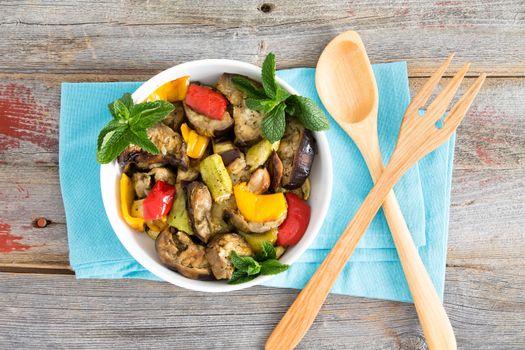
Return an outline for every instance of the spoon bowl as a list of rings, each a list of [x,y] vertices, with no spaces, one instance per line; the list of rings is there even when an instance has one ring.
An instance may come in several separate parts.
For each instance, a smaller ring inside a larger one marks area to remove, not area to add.
[[[316,86],[320,97],[327,110],[339,124],[358,123],[368,118],[377,118],[378,98],[377,88],[372,69],[362,41],[357,33],[351,31],[343,33],[330,42],[321,55],[318,62],[316,74]]]

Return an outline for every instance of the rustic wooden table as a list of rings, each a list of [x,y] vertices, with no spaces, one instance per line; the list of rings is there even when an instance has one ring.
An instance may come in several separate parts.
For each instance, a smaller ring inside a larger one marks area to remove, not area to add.
[[[147,348],[194,349],[227,348],[247,349],[260,348],[298,291],[257,287],[229,294],[214,295],[191,292],[163,283],[134,280],[76,280],[69,267],[65,217],[60,194],[58,171],[58,129],[61,81],[139,81],[179,62],[202,58],[231,58],[259,64],[269,50],[277,53],[279,68],[314,66],[320,52],[330,39],[344,30],[353,29],[361,33],[372,62],[408,60],[411,88],[415,91],[449,51],[458,52],[454,70],[464,61],[472,61],[472,76],[484,71],[490,76],[459,132],[455,161],[445,295],[445,305],[457,335],[460,349],[525,349],[525,113],[525,2],[521,0],[493,1],[471,0],[441,1],[374,0],[330,1],[323,4],[312,1],[228,1],[215,3],[199,0],[174,2],[166,1],[4,1],[0,2],[0,339],[0,349],[86,348],[111,349]],[[307,349],[422,349],[426,347],[412,304],[331,295],[300,348]],[[39,229],[33,219],[44,216],[50,224]]]

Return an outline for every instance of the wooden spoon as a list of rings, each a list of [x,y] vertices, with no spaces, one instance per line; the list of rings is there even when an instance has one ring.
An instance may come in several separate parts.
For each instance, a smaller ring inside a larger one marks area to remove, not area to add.
[[[339,35],[325,48],[318,61],[316,73],[316,87],[323,104],[334,119],[348,134],[359,148],[375,183],[383,171],[383,163],[379,147],[377,130],[378,92],[373,72],[361,38],[356,32],[349,31]],[[393,191],[390,191],[383,204],[383,208],[406,278],[426,339],[430,349],[456,349],[456,341],[450,322],[415,246]]]

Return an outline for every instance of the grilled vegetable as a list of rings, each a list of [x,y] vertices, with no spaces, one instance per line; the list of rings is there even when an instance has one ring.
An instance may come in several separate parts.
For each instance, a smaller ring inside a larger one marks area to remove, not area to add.
[[[263,233],[251,233],[239,232],[245,238],[247,242],[255,253],[262,252],[262,246],[263,242],[268,242],[273,245],[277,240],[278,230],[275,228]]]
[[[120,180],[120,199],[121,213],[123,218],[128,225],[134,229],[139,231],[143,230],[144,223],[144,219],[141,217],[135,217],[131,216],[130,212],[132,204],[134,199],[135,191],[132,183],[127,175],[123,173]]]
[[[222,202],[213,202],[211,212],[210,220],[211,230],[213,235],[220,233],[232,232],[234,228],[230,223],[224,220],[224,210],[235,206],[235,201],[233,197],[230,197],[230,199]]]
[[[160,168],[154,168],[147,174],[154,177],[155,181],[162,181],[167,183],[171,185],[174,185],[176,181],[174,180],[176,179],[175,175],[170,169],[166,168],[158,167]]]
[[[171,102],[179,101],[183,100],[186,96],[188,90],[189,80],[190,82],[189,76],[185,76],[166,83],[162,85],[158,88],[151,94],[150,94],[146,100],[147,101],[163,100]]]
[[[151,190],[148,195],[144,200],[143,205],[144,220],[157,220],[164,216],[168,214],[172,206],[175,192],[175,187],[166,183],[162,181],[157,181]]]
[[[215,91],[208,87],[195,84],[190,84],[185,99],[186,104],[195,111],[211,119],[222,120],[227,107],[227,99],[220,93]]]
[[[202,160],[200,164],[200,172],[203,179],[210,191],[214,201],[221,201],[229,198],[232,193],[232,182],[220,155],[214,154]]]
[[[304,234],[308,226],[310,219],[310,207],[307,202],[303,200],[293,193],[287,193],[285,194],[288,207],[288,215],[280,227],[278,233],[277,244],[284,246],[291,246],[297,244]]]
[[[190,159],[187,169],[178,169],[177,174],[176,182],[180,183],[180,182],[184,181],[185,182],[190,182],[196,180],[200,174],[200,161],[195,159]]]
[[[139,147],[133,145],[126,148],[118,157],[119,164],[126,173],[134,166],[142,170],[148,170],[157,167],[169,165],[186,169],[189,161],[186,152],[186,145],[183,140],[181,135],[172,130],[171,128],[161,123],[159,123],[147,130],[149,139],[153,142],[161,154],[153,155],[143,150]]]
[[[286,201],[282,193],[259,195],[252,193],[248,190],[246,183],[242,183],[234,186],[234,192],[237,206],[240,212],[246,220],[261,223],[263,222],[274,221],[286,216],[287,210]]]
[[[155,247],[158,255],[162,263],[182,274],[184,276],[193,279],[208,279],[211,275],[211,269],[205,254],[205,250],[204,246],[194,243],[186,233],[180,232],[172,233],[169,228],[161,232],[158,236],[155,242]]]
[[[280,226],[286,217],[285,215],[278,219],[273,221],[259,222],[248,221],[240,214],[238,210],[232,209],[224,209],[224,220],[230,222],[238,230],[244,232],[259,233],[263,233]]]
[[[234,270],[234,267],[230,261],[229,257],[232,251],[235,251],[238,255],[245,256],[253,255],[252,250],[244,238],[237,234],[233,233],[217,234],[208,244],[206,248],[206,258],[207,258],[214,276],[218,280],[231,278]]]
[[[272,153],[267,163],[268,170],[270,175],[270,180],[271,182],[270,187],[272,191],[276,192],[279,188],[281,184],[283,173],[283,164],[278,155],[276,151],[272,151]]]
[[[249,148],[246,154],[246,162],[252,172],[261,166],[267,161],[271,154],[273,150],[279,147],[279,141],[273,144],[272,144],[267,140],[263,140]]]
[[[190,221],[188,213],[186,206],[186,195],[182,188],[182,184],[177,184],[175,187],[176,190],[175,197],[170,213],[168,217],[168,224],[173,227],[188,234],[193,234],[193,232]]]
[[[248,183],[248,190],[253,193],[257,194],[261,194],[267,191],[270,185],[270,176],[266,168],[260,168],[253,172]]]
[[[164,220],[153,220],[155,221],[151,221],[145,222],[144,229],[144,230],[148,235],[148,236],[154,240],[155,240],[160,233],[161,232],[168,226],[166,221]]]
[[[188,215],[192,226],[193,232],[198,238],[206,243],[212,234],[210,220],[212,201],[211,195],[207,187],[200,182],[194,181],[185,186],[186,194]]]
[[[177,102],[173,102],[174,110],[166,116],[166,118],[161,122],[174,130],[180,130],[180,127],[183,122],[185,114],[184,113],[184,109],[181,101]]]
[[[289,189],[293,189],[301,187],[310,173],[316,150],[315,140],[312,133],[296,121],[291,118],[286,127],[284,136],[277,151],[279,157],[283,164],[283,170],[282,187]]]
[[[234,86],[232,82],[232,78],[240,75],[227,73],[223,73],[219,78],[216,85],[217,90],[218,90],[229,100],[232,105],[237,106],[241,106],[246,98],[245,94]],[[255,84],[259,84],[256,81],[251,81]],[[247,79],[247,77],[243,77]]]
[[[233,184],[235,185],[241,182],[245,182],[249,180],[250,176],[250,172],[246,164],[245,160],[242,155],[227,166],[227,170],[229,174]]]
[[[144,198],[147,196],[153,185],[152,179],[150,175],[146,173],[139,172],[135,172],[131,177],[135,192],[138,198]]]
[[[222,119],[220,120],[211,119],[195,111],[185,103],[183,103],[185,112],[189,123],[194,130],[200,135],[210,137],[215,137],[225,133],[232,127],[234,122],[228,111],[225,111]]]
[[[182,136],[187,145],[187,155],[192,158],[197,159],[201,158],[204,154],[209,143],[209,137],[199,135],[197,132],[189,128],[185,122],[181,126],[181,130]]]
[[[216,154],[220,154],[227,151],[236,149],[232,142],[228,140],[222,141],[213,143],[213,152]]]

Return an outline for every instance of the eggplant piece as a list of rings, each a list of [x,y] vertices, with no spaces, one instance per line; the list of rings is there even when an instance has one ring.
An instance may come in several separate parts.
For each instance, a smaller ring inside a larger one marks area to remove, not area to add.
[[[291,118],[286,127],[284,136],[281,142],[277,153],[283,164],[283,168],[282,187],[288,189],[295,189],[301,187],[310,174],[316,151],[316,143],[312,132],[306,129],[296,121]]]
[[[211,224],[211,219],[212,197],[206,185],[198,181],[193,181],[185,186],[187,204],[186,207],[188,211],[190,222],[192,226],[194,234],[202,241],[206,243],[212,235]]]
[[[184,109],[189,123],[192,128],[200,135],[210,137],[215,137],[225,133],[229,131],[233,125],[234,121],[229,112],[225,111],[224,115],[222,120],[211,119],[206,116],[199,113],[190,108],[184,101],[183,103]]]
[[[153,186],[153,183],[152,178],[149,174],[140,172],[135,172],[131,177],[135,192],[138,198],[141,199],[146,197]]]
[[[285,215],[277,220],[260,223],[261,222],[255,222],[247,221],[238,210],[224,209],[224,220],[231,223],[235,227],[239,230],[244,232],[261,233],[277,228],[283,223],[286,218]]]
[[[154,126],[149,128],[147,131],[149,139],[155,144],[160,153],[156,155],[151,154],[134,145],[129,146],[118,156],[118,161],[122,169],[127,173],[131,166],[135,166],[139,169],[143,170],[147,170],[158,167],[169,165],[186,169],[189,163],[189,159],[186,153],[186,145],[183,140],[181,135],[162,123],[159,123]]]
[[[251,81],[254,85],[258,86],[260,84],[244,76],[239,75],[235,74],[225,73],[218,79],[216,86],[217,90],[221,92],[229,101],[232,105],[237,106],[241,106],[243,103],[246,96],[242,91],[237,89],[234,85],[232,81],[232,77],[238,76],[242,77]]]
[[[159,168],[154,168],[147,174],[154,176],[156,182],[157,181],[162,181],[171,185],[175,185],[176,180],[176,176],[175,175],[170,169],[166,168],[158,167]]]
[[[247,107],[243,104],[242,106],[233,106],[233,118],[235,122],[234,127],[235,143],[241,146],[248,146],[258,142],[262,139],[261,128],[262,121],[266,114],[263,112],[252,110]]]
[[[241,156],[232,162],[227,166],[227,170],[230,176],[233,186],[241,182],[245,182],[249,180],[250,176],[250,172],[243,157],[241,153]]]
[[[267,163],[268,171],[270,175],[270,188],[274,193],[278,190],[281,185],[283,174],[283,164],[276,151],[273,151]]]
[[[249,181],[247,186],[249,191],[256,194],[260,194],[265,193],[268,189],[270,185],[270,176],[266,168],[259,168],[252,174]]]
[[[228,140],[222,140],[218,142],[214,141],[213,144],[213,152],[217,154],[220,154],[227,151],[236,149],[232,142]]]
[[[164,120],[161,122],[163,123],[174,130],[174,131],[178,131],[184,120],[184,116],[185,116],[183,107],[182,102],[178,101],[176,102],[171,102],[174,106],[174,110],[168,114]]]
[[[264,113],[247,108],[245,104],[246,95],[235,87],[232,82],[232,78],[239,75],[224,73],[219,79],[217,83],[217,88],[230,102],[233,106],[233,118],[235,122],[234,127],[235,139],[235,143],[241,146],[248,146],[262,140],[261,129],[261,124],[265,115]],[[256,86],[261,86],[258,82],[252,80],[244,76],[241,76],[250,81]]]
[[[235,228],[230,223],[224,220],[224,210],[227,209],[234,210],[236,207],[235,198],[232,196],[227,200],[220,202],[214,202],[212,205],[211,214],[211,218],[210,222],[212,231],[212,236],[220,233],[232,232]]]
[[[237,159],[241,157],[241,154],[239,150],[237,149],[233,149],[231,150],[225,151],[219,154],[221,157],[225,166],[227,166]]]
[[[191,158],[189,160],[189,166],[185,169],[178,169],[177,174],[176,181],[177,183],[184,182],[190,182],[196,180],[200,174],[200,160]]]
[[[243,237],[235,233],[225,233],[216,235],[208,244],[206,248],[206,257],[209,263],[214,276],[218,280],[231,278],[234,271],[234,267],[229,258],[232,251],[235,251],[238,255],[245,256],[249,256],[253,255],[253,251]]]
[[[190,237],[186,233],[179,231],[173,234],[168,227],[158,235],[155,241],[155,247],[158,255],[162,263],[186,277],[193,279],[209,279],[211,276],[211,271],[209,263],[206,257],[205,247],[193,242]]]

